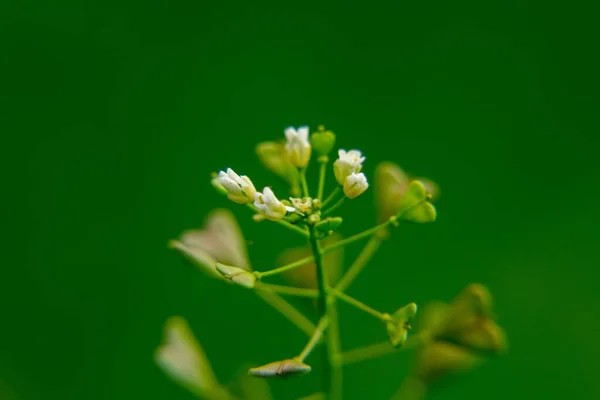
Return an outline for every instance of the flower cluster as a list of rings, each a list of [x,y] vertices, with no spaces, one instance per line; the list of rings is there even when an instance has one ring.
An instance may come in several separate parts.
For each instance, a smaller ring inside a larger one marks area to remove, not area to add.
[[[271,399],[268,386],[246,384],[249,377],[271,378],[305,375],[314,369],[305,362],[317,345],[325,345],[327,353],[326,374],[330,379],[323,392],[309,397],[339,400],[343,397],[342,377],[344,365],[409,348],[416,348],[416,361],[410,375],[401,386],[397,397],[416,399],[424,395],[439,376],[471,368],[482,361],[487,355],[501,353],[506,346],[503,332],[491,316],[491,296],[482,285],[471,285],[449,305],[426,308],[424,321],[418,333],[409,335],[418,308],[416,303],[403,301],[394,313],[381,312],[346,292],[396,226],[401,223],[430,223],[437,219],[437,211],[432,203],[439,195],[438,185],[426,178],[412,178],[394,163],[384,162],[375,167],[375,195],[378,223],[374,227],[347,237],[339,233],[344,221],[334,213],[349,200],[356,199],[370,187],[362,167],[366,159],[360,150],[339,149],[332,165],[335,185],[325,197],[327,172],[331,166],[329,156],[335,146],[336,135],[322,126],[312,133],[306,125],[296,129],[290,126],[284,130],[283,141],[262,142],[255,148],[262,165],[289,184],[289,193],[278,197],[269,185],[259,192],[250,178],[229,168],[213,175],[212,186],[232,201],[248,207],[256,221],[268,220],[301,236],[307,241],[305,248],[283,249],[279,258],[281,265],[272,269],[253,270],[246,249],[246,242],[234,217],[228,210],[217,210],[210,214],[204,228],[187,231],[170,244],[209,276],[252,291],[305,333],[309,340],[300,352],[249,369],[241,386],[247,389],[236,393],[218,381],[200,345],[193,336],[187,322],[180,317],[173,317],[166,323],[164,344],[156,351],[155,361],[170,376],[202,399],[232,400],[242,398]],[[354,307],[370,315],[380,323],[387,342],[349,350],[341,349],[338,315],[340,303]],[[313,321],[281,296],[292,296],[311,299],[317,308],[318,320]],[[356,259],[344,270],[343,248],[365,239],[369,239]],[[310,192],[305,172],[315,158],[318,164],[319,178],[316,192]],[[289,285],[267,283],[271,276],[281,276]]]

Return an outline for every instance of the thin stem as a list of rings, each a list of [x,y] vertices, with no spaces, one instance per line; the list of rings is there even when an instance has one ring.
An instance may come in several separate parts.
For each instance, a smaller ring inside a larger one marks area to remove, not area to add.
[[[392,222],[392,218],[390,220],[371,228],[347,238],[339,241],[331,245],[326,247],[321,251],[325,254],[338,248],[349,244],[374,234],[381,230],[387,228]]]
[[[327,300],[329,304],[329,320],[330,318],[329,328],[327,336],[328,342],[328,349],[330,349],[330,359],[332,367],[331,372],[331,388],[330,399],[341,399],[343,395],[343,376],[342,365],[339,361],[341,358],[341,349],[337,305],[335,297],[328,295]]]
[[[394,353],[397,349],[393,347],[389,341],[383,342],[369,345],[347,351],[341,354],[341,362],[345,365],[371,359],[378,358],[382,356]]]
[[[340,292],[344,292],[362,271],[379,248],[383,239],[377,236],[372,236],[359,255],[348,270],[338,282],[334,289]]]
[[[300,168],[300,175],[302,188],[304,197],[310,197],[306,178],[306,168],[302,168],[301,170]]]
[[[272,270],[261,272],[256,271],[255,273],[260,277],[258,278],[263,278],[269,276],[275,275],[297,268],[307,264],[315,260],[313,255],[304,258],[283,266],[277,268]]]
[[[320,166],[318,186],[318,191],[317,198],[321,200],[322,200],[323,196],[325,181],[326,173],[327,169],[328,157],[326,156],[321,156],[323,157],[319,157]]]
[[[327,299],[326,301],[328,287],[327,276],[323,263],[320,246],[314,226],[310,226],[310,244],[313,254],[315,262],[317,279],[317,284],[319,292],[318,305],[318,309],[321,319],[325,317],[330,318]],[[327,347],[327,351],[324,355],[324,370],[323,374],[324,382],[324,392],[329,394],[328,400],[335,400],[331,397],[332,379],[334,368],[332,361],[333,357],[331,345],[330,346],[331,335],[328,335]]]
[[[306,297],[315,299],[319,297],[318,290],[314,289],[295,287],[280,285],[262,283],[258,283],[256,287],[259,290],[264,290],[284,295],[289,295],[293,296]]]
[[[257,295],[263,299],[267,303],[279,312],[310,337],[316,328],[315,325],[293,306],[286,301],[280,296],[274,293],[266,291],[256,291]]]
[[[335,199],[340,192],[342,188],[341,186],[336,186],[336,187],[331,193],[322,203],[322,208],[323,208],[329,204],[329,203]]]
[[[327,247],[322,250],[322,254],[325,254],[337,248],[347,245],[356,241],[374,234],[381,230],[386,228],[391,225],[397,225],[401,216],[410,210],[426,201],[427,200],[421,200],[391,217],[387,221],[380,224],[367,230],[352,236],[346,239],[337,242]]]
[[[403,346],[400,348],[394,348],[389,341],[382,342],[361,347],[346,351],[341,355],[340,360],[344,366],[345,365],[355,363],[384,356],[389,354],[393,354],[414,348],[421,343],[427,340],[427,334],[419,334],[410,336]]]
[[[296,357],[300,362],[304,362],[304,361],[309,355],[314,348],[319,342],[328,324],[328,317],[323,317],[320,321],[315,330],[309,341],[304,348],[300,354]]]
[[[335,210],[341,206],[344,202],[346,198],[344,197],[343,197],[339,200],[332,206],[323,212],[323,215],[324,217],[329,215]]]
[[[272,221],[284,227],[300,234],[304,237],[308,238],[309,237],[309,233],[306,229],[301,227],[297,225],[292,224],[288,221],[281,219],[282,220]],[[247,207],[251,210],[256,213],[259,213],[258,209],[251,203],[246,203]]]
[[[380,312],[370,307],[356,299],[342,292],[340,292],[334,289],[330,289],[330,293],[334,295],[341,300],[373,316],[383,322],[389,320],[389,315]]]

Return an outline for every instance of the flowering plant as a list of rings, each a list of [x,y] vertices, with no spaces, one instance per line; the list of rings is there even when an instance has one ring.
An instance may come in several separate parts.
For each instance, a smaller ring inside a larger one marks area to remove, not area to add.
[[[399,399],[419,399],[443,376],[470,369],[492,354],[498,354],[507,348],[504,333],[493,319],[491,294],[484,286],[477,284],[468,285],[450,304],[433,303],[422,312],[419,332],[408,336],[419,307],[410,301],[391,313],[379,311],[348,294],[347,290],[394,228],[402,222],[429,223],[436,221],[437,212],[432,203],[438,195],[437,185],[427,178],[412,178],[392,162],[383,162],[376,167],[375,182],[378,225],[343,239],[338,232],[344,220],[334,213],[343,204],[362,195],[371,186],[361,168],[366,159],[359,150],[339,150],[333,165],[336,186],[328,196],[324,196],[329,156],[335,145],[335,135],[323,127],[309,135],[309,127],[289,128],[285,130],[285,143],[265,142],[257,145],[257,154],[264,166],[289,183],[291,197],[277,196],[269,186],[259,192],[250,178],[229,168],[214,175],[212,185],[232,201],[248,207],[256,221],[267,220],[302,236],[307,240],[309,250],[287,250],[282,256],[284,265],[268,270],[252,270],[241,231],[232,214],[225,210],[215,210],[209,215],[205,229],[187,231],[169,243],[208,275],[253,291],[308,335],[308,341],[301,350],[282,359],[251,368],[246,379],[286,377],[303,375],[313,370],[307,361],[314,349],[321,344],[325,347],[325,362],[321,372],[326,378],[322,391],[309,397],[336,400],[343,398],[343,369],[345,365],[380,356],[402,349],[414,349],[416,356],[412,371],[393,397]],[[241,385],[247,389],[236,393],[220,383],[186,321],[181,317],[173,317],[165,324],[165,340],[155,353],[156,362],[168,375],[202,399],[269,399],[267,385]],[[341,301],[369,314],[381,323],[389,339],[385,342],[351,350],[341,349],[337,307]],[[314,322],[281,296],[298,296],[316,300],[318,319]],[[368,238],[367,243],[349,268],[342,274],[340,254],[344,247]],[[312,155],[320,166],[316,193],[310,193],[306,176]],[[290,285],[268,284],[269,278],[277,275],[287,278]]]

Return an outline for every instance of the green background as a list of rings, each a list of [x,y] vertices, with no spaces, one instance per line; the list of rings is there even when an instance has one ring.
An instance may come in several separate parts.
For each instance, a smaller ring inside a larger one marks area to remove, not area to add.
[[[203,344],[221,380],[226,382],[247,363],[259,364],[289,356],[304,346],[304,336],[250,293],[209,280],[183,262],[165,243],[183,230],[201,225],[205,215],[214,207],[232,206],[248,237],[253,265],[261,270],[273,266],[277,252],[299,239],[267,223],[255,225],[246,212],[215,194],[208,182],[210,172],[230,166],[252,177],[259,187],[271,185],[282,193],[282,184],[262,170],[252,151],[257,141],[282,138],[284,126],[324,124],[337,133],[339,148],[360,148],[367,157],[364,171],[371,178],[377,161],[394,160],[412,173],[433,178],[443,188],[434,225],[402,225],[349,292],[377,308],[389,311],[409,301],[448,300],[470,281],[487,284],[495,295],[497,313],[510,338],[510,353],[433,394],[434,399],[599,398],[598,371],[598,214],[599,82],[597,12],[584,2],[553,3],[521,1],[489,2],[326,2],[228,3],[163,1],[4,1],[0,6],[0,86],[2,257],[0,283],[0,399],[191,399],[190,395],[167,379],[152,362],[152,352],[161,340],[161,327],[168,315],[185,315]],[[401,354],[349,367],[346,372],[347,399],[388,399],[405,375],[409,357]],[[346,307],[342,310],[343,346],[347,348],[385,339],[383,330],[367,316]],[[343,232],[349,235],[373,224],[372,191],[345,206]],[[319,357],[315,357],[313,375],[272,385],[277,399],[292,399],[318,389]]]

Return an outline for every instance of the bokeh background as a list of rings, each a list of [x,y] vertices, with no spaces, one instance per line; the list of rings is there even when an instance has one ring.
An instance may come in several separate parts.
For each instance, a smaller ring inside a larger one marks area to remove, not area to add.
[[[370,178],[378,160],[394,160],[412,173],[433,178],[442,187],[438,222],[429,226],[402,225],[349,292],[381,310],[392,310],[408,301],[449,300],[469,282],[483,282],[494,292],[499,320],[508,332],[511,352],[434,393],[433,399],[599,399],[598,238],[599,69],[597,11],[590,2],[507,1],[496,4],[472,1],[444,2],[310,2],[105,1],[17,1],[0,3],[0,85],[2,256],[0,283],[0,399],[192,399],[191,395],[168,380],[151,361],[166,317],[176,314],[185,316],[202,342],[221,380],[228,381],[247,363],[266,363],[289,355],[304,345],[303,335],[250,293],[209,280],[185,264],[165,243],[185,229],[200,226],[211,208],[232,205],[247,235],[254,267],[272,268],[279,250],[301,242],[270,224],[254,224],[247,213],[215,194],[208,182],[210,172],[229,166],[251,176],[258,185],[283,190],[281,183],[264,171],[253,155],[257,141],[281,138],[286,125],[323,124],[337,133],[340,148],[360,148],[367,156],[365,171]],[[346,368],[346,399],[387,399],[394,391],[407,371],[409,356],[400,354]],[[385,339],[384,330],[367,316],[346,307],[342,309],[343,346],[347,348]],[[351,234],[375,223],[372,192],[346,205],[344,233]],[[292,399],[318,389],[318,356],[313,375],[272,385],[277,399]]]

